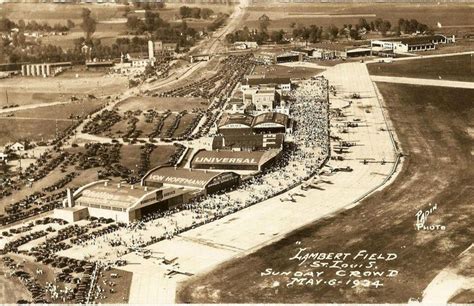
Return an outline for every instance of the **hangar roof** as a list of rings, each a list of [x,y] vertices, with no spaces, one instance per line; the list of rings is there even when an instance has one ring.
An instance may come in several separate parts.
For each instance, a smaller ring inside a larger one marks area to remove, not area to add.
[[[157,188],[145,190],[145,187],[134,185],[132,190],[132,185],[120,184],[110,182],[106,184],[97,184],[87,188],[82,191],[80,197],[76,200],[79,202],[83,202],[91,204],[104,205],[122,208],[127,208],[131,206],[139,200],[143,196],[150,192],[158,190]]]
[[[287,115],[280,113],[273,112],[269,112],[267,113],[263,113],[255,117],[252,125],[254,126],[265,123],[273,123],[282,125],[286,127],[289,119]]]
[[[238,124],[245,125],[249,127],[251,127],[253,119],[253,117],[249,115],[243,114],[232,114],[224,113],[218,125],[220,127],[231,124]]]
[[[214,151],[215,150],[225,148],[281,148],[284,140],[284,134],[271,134],[267,135],[263,134],[256,134],[254,135],[237,135],[215,136],[213,139],[212,147]]]
[[[230,164],[235,165],[250,166],[248,165],[256,166],[260,166],[277,156],[281,149],[272,149],[265,151],[201,151],[196,154],[193,159],[191,163],[192,165],[209,164],[214,164],[216,167]]]
[[[216,172],[197,170],[186,169],[182,168],[166,167],[160,167],[155,170],[150,172],[144,179],[146,181],[152,181],[161,183],[166,184],[172,184],[195,188],[205,188],[208,182],[215,177],[223,173],[224,172]]]

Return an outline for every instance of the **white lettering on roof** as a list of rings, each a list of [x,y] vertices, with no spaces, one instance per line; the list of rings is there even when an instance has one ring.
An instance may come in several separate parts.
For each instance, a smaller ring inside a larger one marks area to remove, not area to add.
[[[196,163],[204,163],[225,164],[256,164],[258,163],[256,159],[254,158],[228,158],[208,157],[196,157],[195,160]]]
[[[207,181],[203,180],[194,179],[181,177],[173,177],[158,175],[149,175],[148,180],[159,182],[162,182],[172,184],[198,186],[202,186],[206,185]]]

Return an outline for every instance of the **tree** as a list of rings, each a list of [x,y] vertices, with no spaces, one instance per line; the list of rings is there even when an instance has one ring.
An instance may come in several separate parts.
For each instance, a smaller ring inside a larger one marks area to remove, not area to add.
[[[67,25],[68,29],[71,29],[75,27],[75,24],[72,20],[68,19],[67,21]]]
[[[201,8],[201,18],[203,19],[207,19],[214,13],[212,9],[207,8],[203,8],[202,10]]]
[[[89,40],[96,30],[96,21],[95,19],[91,17],[91,11],[87,8],[83,8],[81,13],[82,21],[81,27],[85,34],[87,40],[88,39]]]
[[[270,23],[270,19],[267,15],[263,14],[264,15],[260,16],[258,20],[261,33],[262,32],[267,32],[268,27]]]

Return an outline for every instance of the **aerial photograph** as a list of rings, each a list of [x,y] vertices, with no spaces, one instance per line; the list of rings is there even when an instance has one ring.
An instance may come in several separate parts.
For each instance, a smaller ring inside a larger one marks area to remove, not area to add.
[[[150,304],[367,304],[474,305],[474,0],[0,0],[0,305],[37,304]]]

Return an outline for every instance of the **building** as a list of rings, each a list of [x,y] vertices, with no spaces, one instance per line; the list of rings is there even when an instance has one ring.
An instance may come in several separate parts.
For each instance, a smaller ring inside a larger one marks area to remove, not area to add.
[[[240,175],[233,172],[227,172],[202,171],[191,169],[178,168],[167,166],[162,166],[151,170],[142,178],[142,186],[153,187],[183,188],[191,191],[192,197],[201,196],[225,191],[237,187],[240,183]]]
[[[285,114],[277,112],[267,112],[254,116],[246,114],[232,114],[224,113],[218,124],[217,133],[225,136],[234,135],[243,136],[241,135],[265,134],[292,133],[294,122]]]
[[[286,92],[291,90],[291,82],[290,78],[284,77],[266,77],[266,75],[250,75],[252,76],[247,76],[242,80],[241,85],[241,90],[245,92],[246,90],[259,88],[262,87],[273,87],[277,89],[281,89],[282,91]]]
[[[287,52],[283,53],[275,55],[275,62],[278,63],[295,62],[302,61],[303,59],[303,54],[299,52]]]
[[[221,170],[229,170],[252,171],[257,172],[265,170],[272,166],[274,161],[279,157],[281,150],[277,149],[270,149],[266,151],[231,151],[227,150],[219,151],[212,151],[200,150],[194,155],[191,161],[191,168],[196,169]]]
[[[190,62],[192,63],[202,61],[209,61],[211,57],[211,55],[207,54],[200,54],[196,55],[191,55],[190,58]]]
[[[99,218],[109,218],[119,222],[131,222],[139,220],[144,216],[156,212],[164,211],[178,206],[189,201],[192,197],[192,190],[181,187],[173,187],[161,186],[154,188],[143,186],[128,185],[120,183],[114,184],[106,180],[89,183],[77,190],[72,194],[68,189],[68,196],[63,202],[63,208],[55,210],[55,217],[74,222],[89,216]]]
[[[25,145],[19,142],[17,142],[13,144],[8,147],[10,150],[15,152],[24,151],[25,149]]]
[[[21,66],[21,70],[22,76],[34,76],[45,77],[54,76],[63,71],[64,69],[72,67],[72,62],[58,62],[56,63],[31,64],[25,64]]]
[[[391,52],[396,54],[412,52],[426,51],[435,50],[437,45],[442,44],[455,43],[455,36],[449,37],[439,34],[435,34],[437,35],[420,36],[401,38],[382,40],[371,40],[371,47],[374,52],[377,53]]]
[[[257,49],[258,47],[258,43],[253,41],[236,41],[238,42],[234,42],[234,47],[237,49]]]
[[[313,45],[314,49],[310,57],[318,59],[326,60],[335,59],[339,58],[344,59],[351,57],[367,56],[371,55],[371,49],[369,45],[349,45],[342,43],[319,43]]]
[[[8,158],[8,154],[4,153],[5,152],[0,152],[0,162],[5,162]]]
[[[273,112],[266,112],[268,113],[263,113],[254,117],[252,124],[252,129],[255,134],[265,134],[288,133],[292,133],[293,129],[292,122],[287,115],[281,113]]]
[[[280,133],[281,134],[265,134],[243,135],[218,135],[213,138],[212,146],[212,150],[250,151],[259,151],[271,149],[283,149],[284,139],[284,134]]]
[[[276,90],[273,88],[263,88],[255,91],[252,95],[252,103],[255,107],[255,110],[259,112],[266,112],[271,111],[276,107],[277,101],[277,95],[278,97]]]
[[[252,125],[253,120],[253,116],[245,114],[232,114],[224,113],[221,118],[218,124],[218,133],[225,134],[242,135],[246,135],[253,134]]]

